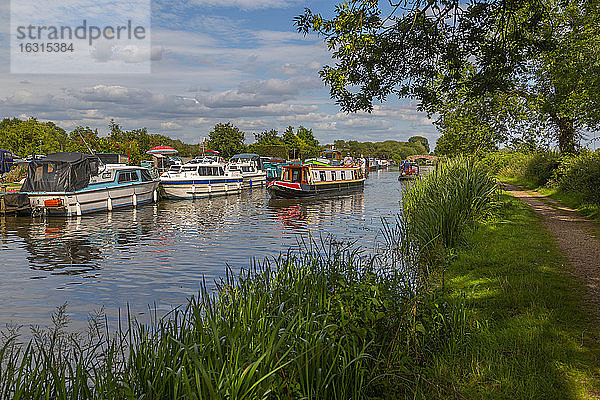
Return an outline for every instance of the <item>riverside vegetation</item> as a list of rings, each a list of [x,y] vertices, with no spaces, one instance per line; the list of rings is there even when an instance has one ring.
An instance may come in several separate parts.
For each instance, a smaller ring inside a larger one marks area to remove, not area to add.
[[[497,175],[502,180],[532,189],[536,189],[570,207],[576,209],[586,216],[600,220],[600,163],[600,151],[583,150],[576,154],[561,154],[555,151],[538,150],[526,153],[515,151],[501,151],[486,153],[482,158],[482,162],[490,173]]]
[[[372,251],[325,239],[308,241],[270,261],[256,261],[252,267],[235,275],[230,272],[210,292],[205,284],[202,291],[185,306],[145,325],[127,316],[113,333],[104,318],[92,318],[86,334],[67,334],[66,309],[57,310],[52,328],[34,330],[31,342],[21,344],[18,330],[5,330],[0,348],[0,398],[37,398],[66,399],[104,398],[245,399],[303,398],[307,399],[486,398],[582,398],[591,393],[598,393],[599,347],[577,282],[562,273],[562,260],[549,236],[537,227],[535,214],[516,201],[500,193],[479,162],[459,158],[440,167],[427,178],[414,182],[406,191],[404,218],[384,227],[382,245]]]

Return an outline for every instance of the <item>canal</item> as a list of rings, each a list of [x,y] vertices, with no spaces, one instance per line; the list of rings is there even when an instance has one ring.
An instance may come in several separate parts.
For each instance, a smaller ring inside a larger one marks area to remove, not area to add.
[[[0,329],[7,323],[19,325],[48,325],[56,308],[66,302],[72,324],[84,326],[88,315],[102,308],[112,318],[129,305],[134,314],[142,316],[148,313],[149,306],[162,312],[184,303],[187,297],[196,294],[203,277],[209,283],[224,275],[227,264],[234,272],[251,264],[252,258],[272,257],[296,244],[300,237],[334,236],[337,240],[353,241],[369,250],[381,238],[382,218],[392,221],[399,211],[400,191],[397,171],[378,171],[369,175],[363,191],[336,196],[307,200],[271,200],[264,189],[247,190],[240,195],[190,201],[163,201],[134,210],[126,210],[68,219],[64,218],[37,219],[18,217],[0,216]]]

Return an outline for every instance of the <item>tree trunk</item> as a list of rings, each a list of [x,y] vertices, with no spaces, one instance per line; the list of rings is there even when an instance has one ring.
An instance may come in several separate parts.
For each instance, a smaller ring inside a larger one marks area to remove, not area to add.
[[[573,153],[576,151],[575,144],[576,133],[573,119],[568,117],[559,117],[556,113],[550,114],[551,120],[555,125],[558,131],[557,140],[558,138],[559,149],[562,154]]]

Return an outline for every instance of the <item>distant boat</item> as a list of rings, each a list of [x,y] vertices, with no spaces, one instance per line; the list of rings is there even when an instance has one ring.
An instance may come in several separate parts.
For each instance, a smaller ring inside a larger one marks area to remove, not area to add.
[[[420,174],[420,168],[418,164],[407,160],[402,161],[399,167],[400,171],[400,174],[398,178],[398,181],[418,178]]]
[[[102,164],[98,157],[94,155],[79,153],[54,153],[41,160],[34,160],[29,163],[27,176],[20,191],[27,194],[34,213],[42,213],[48,215],[56,215],[79,216],[83,214],[114,209],[124,207],[134,207],[157,199],[158,180],[153,179],[149,171],[145,168],[120,164]]]
[[[245,153],[243,154],[238,154],[231,157],[227,166],[227,171],[232,172],[240,172],[243,178],[243,188],[263,187],[266,183],[267,173],[264,171],[261,158],[258,154]]]
[[[269,194],[273,197],[286,198],[291,198],[312,197],[322,194],[335,193],[353,189],[361,189],[364,185],[365,178],[360,166],[356,165],[338,166],[332,166],[327,164],[316,162],[312,162],[299,165],[288,165],[283,167],[282,178],[271,182],[268,187]]]
[[[167,198],[187,199],[234,194],[240,193],[243,185],[243,179],[242,174],[237,171],[227,171],[225,164],[218,162],[218,158],[207,157],[202,159],[195,159],[181,166],[177,165],[173,166],[166,172],[160,176],[161,185]]]

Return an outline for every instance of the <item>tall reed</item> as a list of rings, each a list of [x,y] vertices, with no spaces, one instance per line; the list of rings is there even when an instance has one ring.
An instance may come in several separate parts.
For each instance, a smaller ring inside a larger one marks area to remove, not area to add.
[[[0,399],[89,399],[93,398],[114,399],[132,398],[157,399],[256,399],[279,398],[302,399],[356,399],[368,397],[388,397],[389,393],[412,393],[418,378],[418,369],[435,340],[448,334],[451,315],[440,315],[442,309],[424,298],[431,295],[419,291],[415,277],[401,247],[402,241],[390,237],[403,232],[402,227],[387,231],[388,245],[376,255],[368,255],[360,249],[323,240],[300,245],[299,251],[290,251],[269,262],[255,262],[251,268],[234,275],[229,271],[210,293],[204,284],[202,291],[186,305],[161,318],[155,315],[149,324],[138,323],[127,314],[115,332],[110,332],[106,320],[94,318],[86,335],[67,335],[65,309],[57,310],[53,329],[36,331],[33,339],[27,344],[20,343],[18,334],[5,333],[0,350]]]
[[[456,246],[464,237],[464,233],[473,226],[476,221],[482,218],[492,209],[498,193],[498,188],[495,181],[488,172],[472,159],[464,157],[457,157],[439,165],[425,177],[410,183],[404,191],[403,196],[404,217],[411,235],[424,255],[433,257],[441,251]]]

